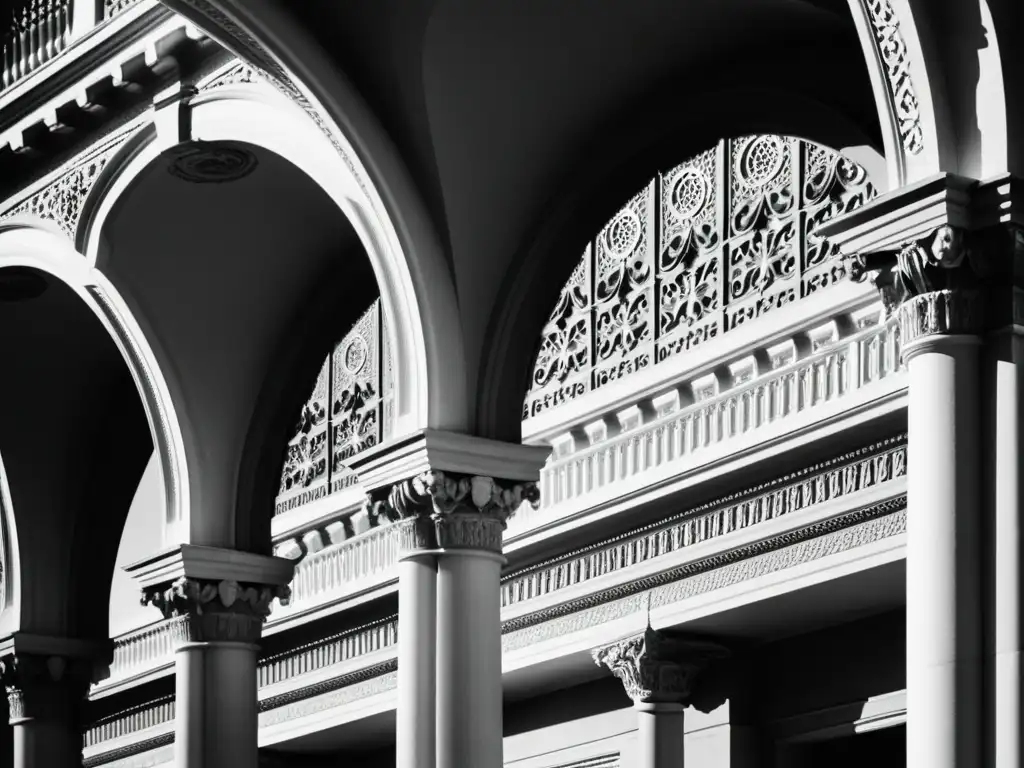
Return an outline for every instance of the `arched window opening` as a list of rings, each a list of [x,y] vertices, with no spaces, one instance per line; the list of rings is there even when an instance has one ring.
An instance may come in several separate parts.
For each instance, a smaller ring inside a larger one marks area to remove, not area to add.
[[[833,150],[798,139],[772,135],[756,135],[727,140],[655,177],[602,228],[589,244],[562,291],[544,330],[522,416],[527,420],[641,370],[662,363],[787,304],[834,285],[845,277],[845,269],[831,244],[814,234],[816,225],[857,208],[877,194],[864,168]]]
[[[280,514],[339,492],[356,484],[357,478],[345,463],[360,452],[376,445],[389,433],[392,420],[394,393],[391,357],[387,347],[383,313],[380,300],[376,299],[325,359],[310,397],[301,409],[294,436],[289,442],[274,514]]]

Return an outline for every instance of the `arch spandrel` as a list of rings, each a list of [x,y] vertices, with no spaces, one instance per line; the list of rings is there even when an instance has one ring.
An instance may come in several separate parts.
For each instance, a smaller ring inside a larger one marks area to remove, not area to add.
[[[837,152],[799,139],[763,134],[724,141],[650,180],[594,237],[564,287],[543,332],[523,413],[526,424],[559,406],[673,359],[781,308],[838,284],[847,273],[833,246],[813,233],[815,226],[864,204],[877,194],[864,168]]]

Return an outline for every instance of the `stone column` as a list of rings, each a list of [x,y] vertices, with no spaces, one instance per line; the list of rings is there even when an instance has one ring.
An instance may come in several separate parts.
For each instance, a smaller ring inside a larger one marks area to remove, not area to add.
[[[551,449],[502,443],[466,435],[427,430],[358,454],[350,462],[377,508],[373,511],[399,524],[402,554],[400,558],[398,763],[401,768],[466,768],[501,768],[503,762],[500,591],[502,536],[507,518],[524,502],[538,502],[536,478]],[[424,753],[434,743],[434,762]],[[433,742],[424,729],[433,728]]]
[[[964,232],[945,225],[922,238],[905,242],[896,249],[859,256],[859,266],[878,269],[876,281],[889,308],[898,312],[902,356],[909,375],[908,520],[907,543],[907,764],[936,768],[964,768],[981,765],[983,752],[982,714],[984,703],[982,668],[983,606],[981,540],[983,509],[981,487],[980,333],[984,330],[986,309],[975,254],[966,249]]]
[[[606,667],[621,680],[628,696],[633,700],[638,719],[638,743],[637,768],[682,768],[684,764],[684,706],[691,698],[697,677],[711,661],[725,657],[728,653],[721,646],[707,641],[658,631],[649,626],[644,633],[592,651],[595,663]]]
[[[228,765],[239,768],[257,768],[258,707],[257,684],[258,642],[273,599],[288,600],[288,586],[294,566],[291,561],[247,553],[186,545],[170,556],[130,568],[143,584],[143,602],[157,606],[166,618],[181,618],[188,635],[176,651],[175,748],[177,768],[217,768]],[[169,572],[181,574],[169,583],[166,579]]]
[[[0,674],[8,695],[10,723],[13,731],[14,755],[13,767],[18,768],[69,768],[82,765],[83,731],[82,715],[89,686],[93,679],[95,665],[91,660],[58,655],[26,653],[19,652],[0,661]]]
[[[398,702],[396,717],[396,768],[434,768],[436,757],[436,694],[437,569],[436,546],[433,522],[430,516],[433,510],[429,494],[420,477],[400,483],[391,488],[386,501],[368,501],[371,516],[394,518],[399,541]]]

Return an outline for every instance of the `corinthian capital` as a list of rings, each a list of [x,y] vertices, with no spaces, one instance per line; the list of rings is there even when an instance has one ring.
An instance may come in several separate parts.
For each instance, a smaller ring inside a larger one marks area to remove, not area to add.
[[[276,598],[286,605],[291,592],[287,586],[272,586],[253,584],[243,584],[230,580],[214,581],[183,577],[168,585],[148,587],[143,590],[142,604],[156,606],[166,618],[184,618],[189,640],[199,642],[232,642],[255,643],[259,639],[263,624],[270,613],[272,601]]]
[[[99,668],[92,660],[58,655],[45,655],[26,653],[19,653],[0,659],[0,679],[6,690],[9,706],[9,716],[11,724],[25,719],[41,717],[76,720],[84,702],[90,683],[96,679]]]
[[[621,680],[628,696],[636,703],[686,703],[693,694],[696,679],[709,663],[729,655],[724,648],[711,642],[658,631],[648,627],[644,633],[592,651],[592,656],[596,664],[606,667]]]
[[[478,548],[501,552],[501,533],[507,521],[523,503],[536,505],[539,501],[539,492],[534,482],[507,482],[490,477],[431,470],[402,481],[391,487],[385,497],[369,498],[367,502],[370,513],[403,523],[403,548]]]

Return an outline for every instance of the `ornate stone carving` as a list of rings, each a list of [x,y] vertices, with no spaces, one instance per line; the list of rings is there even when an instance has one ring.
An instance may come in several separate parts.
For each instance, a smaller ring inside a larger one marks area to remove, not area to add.
[[[903,243],[896,249],[854,255],[850,260],[850,278],[861,282],[870,275],[879,291],[887,317],[898,311],[902,344],[904,348],[916,339],[933,334],[970,334],[982,332],[986,324],[983,289],[991,270],[980,252],[969,248],[967,235],[959,229],[949,226],[942,226],[923,238]]]
[[[57,179],[27,199],[20,202],[0,216],[0,220],[23,214],[34,215],[46,220],[54,222],[69,239],[74,240],[86,198],[110,159],[126,138],[127,134],[116,138],[101,149],[83,157],[76,158]]]
[[[628,696],[636,703],[685,703],[692,697],[697,676],[712,662],[727,657],[728,653],[722,646],[705,640],[657,631],[649,626],[643,634],[623,640],[609,646],[592,651],[592,657],[599,666],[605,666],[622,681]]]
[[[167,169],[171,175],[190,183],[202,184],[235,182],[248,176],[258,168],[258,160],[252,152],[225,142],[210,142],[197,140],[181,144],[170,150],[170,161]]]
[[[242,585],[234,581],[211,581],[187,578],[182,578],[169,585],[145,590],[142,599],[142,605],[155,605],[167,619],[181,617],[187,618],[188,640],[195,642],[232,642],[255,643],[260,637],[262,625],[269,615],[272,601],[276,598],[286,605],[291,592],[287,586]]]
[[[874,35],[880,60],[885,71],[891,104],[904,149],[912,154],[919,154],[924,148],[923,130],[920,123],[920,111],[918,98],[910,74],[910,64],[905,41],[900,30],[896,13],[889,0],[864,0]]]
[[[507,483],[490,477],[461,475],[436,471],[429,471],[398,483],[390,489],[386,498],[368,498],[367,509],[372,516],[403,522],[402,549],[441,548],[483,549],[496,552],[501,552],[502,536],[506,522],[523,503],[538,504],[539,492],[535,483]]]
[[[85,659],[19,653],[0,660],[0,679],[6,690],[9,706],[9,717],[12,724],[24,719],[40,717],[77,720],[90,684],[93,680],[97,669],[93,661]]]
[[[845,275],[845,264],[830,243],[814,233],[817,225],[859,207],[876,194],[863,168],[829,149],[787,137],[761,134],[725,141],[657,177],[623,207],[593,239],[565,285],[544,329],[523,414],[526,419],[705,343],[776,308],[838,283]]]
[[[296,429],[287,449],[276,510],[279,514],[352,487],[359,480],[346,464],[353,456],[379,443],[385,435],[385,412],[391,402],[393,392],[392,371],[386,364],[388,353],[381,302],[377,299],[326,357],[308,401],[303,407]],[[373,516],[370,523],[389,522],[383,516]]]

